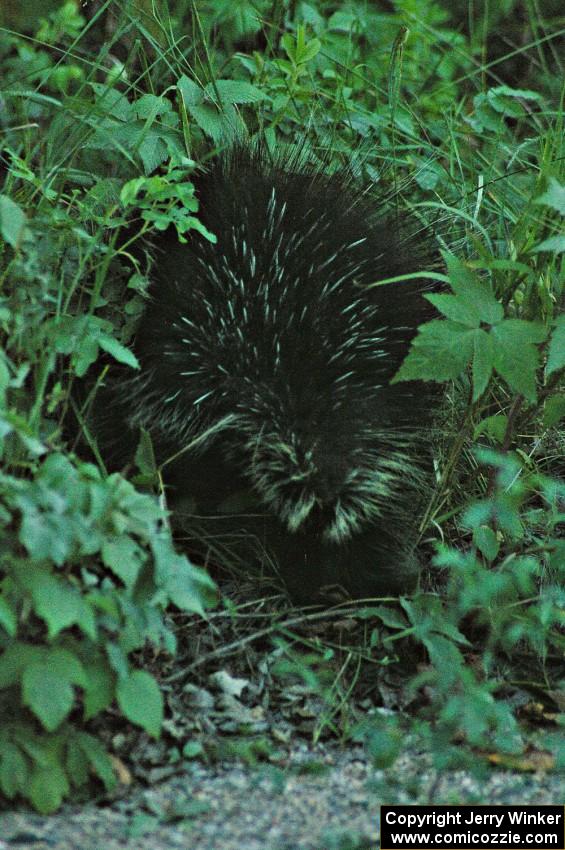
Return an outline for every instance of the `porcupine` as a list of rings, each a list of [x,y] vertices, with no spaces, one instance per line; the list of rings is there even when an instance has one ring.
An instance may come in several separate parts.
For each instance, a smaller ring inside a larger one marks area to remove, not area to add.
[[[355,596],[399,594],[412,588],[419,572],[415,547],[421,487],[429,462],[429,430],[434,408],[434,389],[425,383],[389,383],[406,354],[419,325],[431,316],[422,277],[378,286],[379,281],[428,269],[437,262],[429,235],[422,237],[419,223],[384,214],[373,193],[360,186],[347,168],[331,175],[296,155],[269,156],[266,150],[237,147],[223,154],[195,181],[202,223],[218,237],[216,245],[196,234],[184,245],[169,231],[153,241],[154,260],[149,302],[136,336],[135,351],[141,366],[140,375],[119,387],[128,433],[144,428],[150,433],[159,463],[164,463],[164,477],[173,493],[196,496],[199,507],[212,513],[233,493],[251,489],[263,516],[241,521],[242,530],[263,538],[293,596],[301,601],[314,599],[322,585],[339,584]]]

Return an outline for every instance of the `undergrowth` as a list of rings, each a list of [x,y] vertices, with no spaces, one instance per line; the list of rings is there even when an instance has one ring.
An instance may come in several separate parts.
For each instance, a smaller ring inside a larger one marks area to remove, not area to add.
[[[2,135],[0,154],[0,322],[1,558],[0,637],[0,790],[7,799],[22,797],[46,813],[94,774],[109,788],[115,780],[107,753],[91,723],[112,706],[152,736],[160,735],[164,702],[156,677],[143,667],[139,651],[148,645],[172,655],[177,642],[164,613],[170,606],[202,617],[214,598],[214,582],[173,543],[159,475],[152,468],[150,446],[142,440],[130,478],[107,472],[84,415],[112,362],[137,370],[130,346],[149,282],[132,245],[154,229],[174,225],[181,240],[202,229],[191,180],[194,169],[234,137],[259,138],[271,148],[299,142],[309,157],[325,168],[346,161],[393,202],[434,223],[445,254],[444,291],[431,296],[439,317],[422,328],[397,378],[446,382],[448,431],[438,447],[437,484],[422,524],[422,544],[432,564],[414,598],[369,601],[347,614],[358,627],[355,646],[305,639],[294,626],[274,629],[280,679],[306,682],[325,705],[313,737],[325,731],[364,742],[377,765],[391,765],[402,746],[397,718],[370,710],[361,724],[349,704],[367,662],[383,669],[417,657],[408,687],[414,699],[414,726],[443,768],[460,762],[462,749],[519,756],[527,744],[506,694],[516,681],[546,703],[554,724],[563,669],[565,406],[563,99],[557,4],[542,20],[533,3],[505,0],[505,15],[521,10],[519,48],[494,35],[498,11],[467,17],[467,4],[399,1],[389,4],[282,0],[139,3],[98,2],[86,10],[73,1],[55,2],[46,18],[5,17],[0,35]],[[72,390],[87,377],[90,389],[87,400]],[[555,746],[551,766],[563,767],[564,755]]]

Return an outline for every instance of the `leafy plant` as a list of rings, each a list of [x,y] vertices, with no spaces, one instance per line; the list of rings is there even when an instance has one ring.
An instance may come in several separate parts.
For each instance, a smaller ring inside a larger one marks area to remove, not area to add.
[[[109,787],[114,780],[107,754],[90,724],[111,706],[150,735],[159,735],[164,706],[157,679],[141,666],[139,651],[149,642],[157,652],[174,653],[176,642],[163,614],[169,604],[201,616],[214,595],[212,581],[174,548],[160,493],[144,493],[116,472],[108,475],[73,389],[87,378],[91,402],[108,369],[139,367],[129,347],[148,283],[141,261],[129,248],[143,236],[173,224],[182,240],[194,230],[214,242],[199,220],[192,171],[231,139],[260,139],[271,148],[296,143],[323,168],[353,162],[358,175],[422,219],[444,244],[445,291],[429,296],[439,317],[423,327],[396,379],[455,381],[448,440],[438,459],[438,486],[422,525],[442,530],[430,582],[414,599],[377,601],[354,615],[366,628],[366,643],[352,651],[352,683],[333,670],[338,650],[317,640],[293,655],[289,633],[278,675],[290,677],[322,702],[314,736],[330,731],[362,740],[377,765],[392,765],[402,743],[398,720],[380,717],[358,728],[346,710],[363,660],[394,666],[397,648],[427,663],[411,681],[413,695],[425,692],[421,726],[437,763],[447,767],[464,750],[452,741],[517,753],[524,742],[511,708],[502,697],[498,661],[527,651],[540,661],[545,680],[532,685],[545,694],[558,679],[553,660],[563,650],[563,494],[565,330],[563,311],[563,101],[550,21],[536,20],[533,4],[509,0],[499,9],[469,15],[466,4],[333,2],[173,0],[167,5],[101,4],[86,21],[77,2],[61,3],[39,24],[34,18],[1,31],[2,118],[0,216],[0,445],[3,467],[0,477],[0,789],[6,798],[24,797],[40,811],[51,811],[93,775]],[[493,41],[489,29],[520,7],[528,40],[506,58],[496,46],[496,66],[486,61]],[[76,458],[77,430],[97,463]],[[136,458],[143,473],[151,470],[144,442]],[[148,473],[135,479],[138,488],[160,479]]]

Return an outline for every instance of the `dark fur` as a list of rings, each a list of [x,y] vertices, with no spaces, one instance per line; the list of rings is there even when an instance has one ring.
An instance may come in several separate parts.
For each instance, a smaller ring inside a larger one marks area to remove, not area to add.
[[[110,429],[117,436],[116,445],[135,445],[140,426],[150,432],[160,464],[189,446],[176,461],[163,466],[172,492],[195,497],[200,512],[214,514],[235,491],[251,490],[262,517],[241,519],[241,528],[264,539],[296,597],[312,599],[321,585],[339,582],[355,595],[398,593],[413,587],[419,570],[414,550],[422,487],[429,463],[429,430],[435,403],[434,388],[423,384],[390,384],[419,325],[430,317],[431,307],[422,296],[428,285],[420,278],[376,287],[380,280],[427,269],[437,264],[432,238],[415,222],[385,217],[373,194],[361,189],[348,171],[329,176],[291,156],[272,161],[266,153],[236,150],[218,159],[197,181],[201,220],[218,238],[217,246],[192,233],[184,246],[173,232],[154,237],[151,297],[136,337],[135,350],[142,366],[140,376],[110,385],[99,403],[110,412],[100,430],[101,442],[111,446]]]

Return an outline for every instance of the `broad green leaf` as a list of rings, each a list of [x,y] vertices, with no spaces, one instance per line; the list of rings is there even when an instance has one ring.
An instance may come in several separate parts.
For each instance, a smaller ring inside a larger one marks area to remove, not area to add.
[[[33,712],[47,731],[54,731],[68,715],[72,709],[74,702],[74,690],[71,683],[67,677],[49,668],[46,664],[32,663],[24,671],[22,679],[22,700]]]
[[[474,529],[473,534],[473,539],[476,546],[486,559],[490,562],[494,561],[498,554],[500,548],[500,544],[495,532],[488,526],[483,525]]]
[[[473,355],[475,330],[469,329],[463,325],[446,320],[434,320],[422,326],[413,342],[408,356],[393,379],[392,383],[405,380],[428,380],[443,381],[453,379],[460,375],[469,363]]]
[[[472,270],[454,255],[444,253],[451,285],[459,302],[465,306],[470,316],[475,317],[471,326],[478,327],[481,322],[490,325],[500,322],[504,316],[504,309],[494,296],[488,283],[478,278]]]
[[[215,102],[217,90],[223,103],[233,104],[250,103],[255,103],[267,99],[267,95],[255,86],[245,81],[227,80],[216,80],[214,84],[210,83],[205,87],[206,96]]]
[[[172,105],[166,97],[149,94],[144,94],[132,103],[132,110],[137,117],[141,119],[153,119],[159,115],[163,115],[172,111]]]
[[[114,698],[116,677],[109,664],[102,659],[90,659],[85,670],[86,674],[86,681],[84,687],[84,718],[88,720],[108,708]]]
[[[141,568],[147,556],[137,543],[130,536],[123,535],[107,539],[103,542],[101,552],[104,563],[124,584],[131,591],[138,577]]]
[[[6,195],[1,194],[0,197],[0,234],[4,240],[14,248],[18,245],[22,238],[25,229],[26,217],[19,205]]]
[[[73,545],[72,534],[66,514],[62,511],[43,511],[30,504],[23,512],[19,533],[19,539],[32,558],[39,560],[52,560],[57,566],[62,566],[69,555]],[[56,493],[52,493],[53,498]]]
[[[539,364],[540,357],[536,345],[544,341],[546,334],[546,330],[538,324],[517,319],[507,319],[492,328],[490,332],[493,338],[494,348],[494,363],[496,370],[507,382],[512,390],[523,395],[532,402],[536,402],[536,374]]]
[[[57,763],[52,763],[47,767],[35,767],[32,772],[27,795],[35,808],[40,814],[49,814],[57,810],[69,792],[69,784],[62,766]]]
[[[455,295],[445,294],[434,294],[432,293],[425,296],[435,307],[442,315],[451,320],[471,328],[477,328],[480,324],[480,317],[474,305],[463,298]]]
[[[9,644],[0,656],[0,689],[6,688],[19,683],[24,669],[29,665],[35,662],[42,663],[47,651],[46,647],[33,645],[17,641]]]
[[[204,92],[202,88],[195,83],[195,82],[184,75],[182,75],[177,82],[177,86],[181,94],[186,107],[202,104],[204,97]]]
[[[546,373],[548,376],[555,372],[565,368],[565,315],[560,315],[556,320],[554,329],[551,336],[548,352],[548,358],[546,368]]]
[[[163,698],[156,681],[148,672],[141,670],[135,670],[126,678],[118,683],[116,694],[118,703],[127,719],[144,729],[154,737],[159,737],[163,718]]]
[[[4,739],[0,744],[0,788],[2,792],[8,799],[12,799],[17,793],[25,793],[28,783],[30,766],[26,758],[18,746]]]
[[[45,651],[41,662],[33,662],[26,667],[22,676],[22,698],[24,703],[30,707],[48,731],[56,729],[69,713],[74,703],[74,684],[84,687],[87,681],[85,671],[77,657],[65,648],[54,648]]]
[[[206,571],[192,565],[184,555],[178,555],[173,548],[170,538],[164,535],[160,535],[151,541],[151,547],[154,555],[156,568],[155,579],[157,586],[164,591],[165,599],[182,610],[204,616],[204,608],[214,603],[215,595],[215,584]]]
[[[68,580],[51,574],[42,569],[30,566],[28,578],[26,583],[32,597],[36,613],[44,620],[48,627],[48,635],[51,640],[64,629],[75,624],[79,626],[86,635],[92,639],[96,639],[96,622],[91,608],[86,602],[78,589],[72,586]]]

